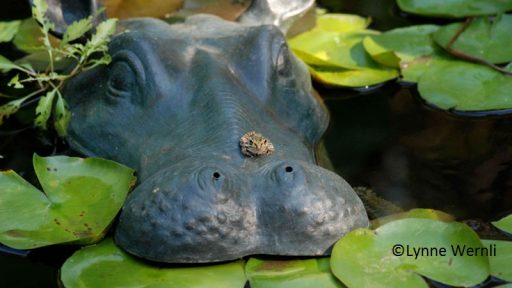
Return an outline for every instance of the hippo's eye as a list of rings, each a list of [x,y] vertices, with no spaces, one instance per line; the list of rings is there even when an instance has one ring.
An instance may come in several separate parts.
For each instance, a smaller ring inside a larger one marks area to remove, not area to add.
[[[132,52],[126,51],[121,51],[123,52],[116,53],[113,58],[112,63],[109,68],[109,77],[107,87],[108,95],[114,98],[124,98],[132,100],[137,100],[133,96],[138,93],[140,87],[144,82],[144,71],[141,61]]]
[[[110,95],[115,96],[123,96],[130,93],[135,88],[136,82],[131,67],[127,63],[123,62],[118,62],[113,65],[110,71],[110,77],[108,83],[108,91]]]

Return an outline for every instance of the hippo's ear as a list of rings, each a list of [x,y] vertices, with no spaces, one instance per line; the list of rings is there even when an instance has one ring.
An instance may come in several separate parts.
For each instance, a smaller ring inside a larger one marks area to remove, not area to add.
[[[69,25],[76,21],[92,16],[93,16],[93,26],[95,26],[106,17],[105,13],[101,13],[101,6],[97,0],[45,0],[48,5],[48,9],[46,15],[55,25],[54,29],[50,32],[57,37],[61,38]],[[34,0],[29,0],[30,4],[33,5]]]

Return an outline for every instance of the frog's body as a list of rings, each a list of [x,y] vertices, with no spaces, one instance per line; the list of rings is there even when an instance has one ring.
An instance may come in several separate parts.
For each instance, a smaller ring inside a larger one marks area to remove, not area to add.
[[[180,24],[170,25],[157,19],[137,19],[121,22],[121,32],[112,39],[109,49],[114,61],[107,67],[99,67],[70,81],[65,90],[73,115],[69,133],[69,141],[73,148],[88,155],[106,157],[136,168],[140,183],[130,195],[122,211],[116,231],[116,242],[127,251],[147,259],[166,262],[205,262],[229,260],[252,254],[297,255],[323,255],[337,239],[352,229],[369,225],[363,205],[351,188],[341,177],[316,165],[314,150],[328,123],[328,116],[322,103],[312,95],[309,75],[304,65],[291,55],[281,32],[273,25],[247,27],[210,16],[195,16]],[[271,143],[273,151],[249,157],[241,152],[240,139],[249,131],[256,131]]]

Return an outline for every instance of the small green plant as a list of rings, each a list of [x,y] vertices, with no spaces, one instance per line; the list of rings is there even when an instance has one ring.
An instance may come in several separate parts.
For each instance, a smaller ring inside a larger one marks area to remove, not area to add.
[[[0,125],[2,125],[5,119],[17,112],[24,103],[39,96],[34,123],[38,128],[47,129],[49,120],[52,119],[53,126],[59,136],[65,136],[67,126],[71,117],[61,93],[61,89],[66,81],[82,72],[110,62],[111,58],[108,54],[108,43],[111,36],[116,30],[116,19],[109,19],[101,23],[95,28],[95,32],[85,44],[75,41],[92,29],[92,16],[73,23],[68,26],[61,41],[51,41],[50,32],[56,26],[46,15],[48,7],[45,0],[33,0],[32,16],[40,25],[44,47],[48,56],[48,67],[42,71],[36,71],[30,63],[15,63],[0,55],[0,72],[14,71],[19,72],[9,81],[8,86],[18,89],[27,89],[31,91],[21,97],[0,106]],[[71,60],[72,65],[64,72],[56,70],[57,62]]]

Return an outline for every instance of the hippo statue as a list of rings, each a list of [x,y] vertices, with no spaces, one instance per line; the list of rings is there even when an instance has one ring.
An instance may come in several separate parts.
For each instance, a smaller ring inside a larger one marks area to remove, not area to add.
[[[368,219],[363,204],[349,185],[340,176],[317,165],[315,149],[326,129],[329,118],[325,107],[312,91],[310,76],[305,65],[292,55],[280,30],[272,25],[248,26],[222,20],[214,16],[200,15],[189,17],[185,22],[171,25],[158,19],[142,18],[120,21],[118,31],[108,46],[112,61],[108,66],[100,66],[79,75],[67,83],[63,91],[73,115],[68,131],[68,142],[73,149],[85,155],[103,157],[117,161],[136,169],[139,183],[128,197],[115,228],[115,242],[129,253],[149,260],[172,263],[198,263],[230,260],[253,254],[312,256],[329,254],[330,247],[342,236],[353,229],[368,226]]]

